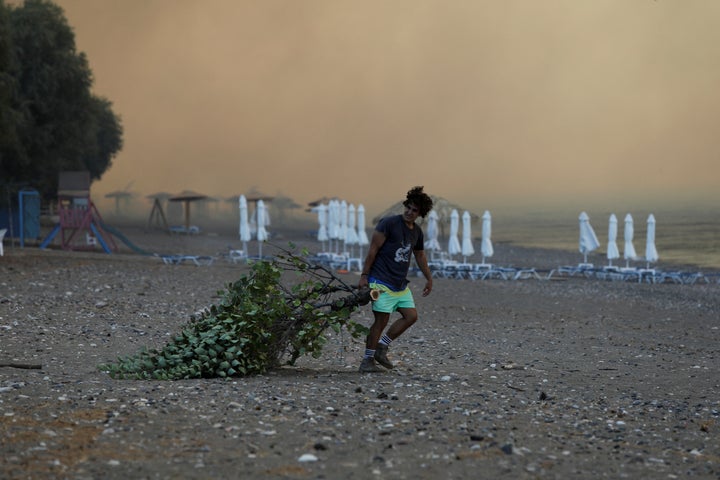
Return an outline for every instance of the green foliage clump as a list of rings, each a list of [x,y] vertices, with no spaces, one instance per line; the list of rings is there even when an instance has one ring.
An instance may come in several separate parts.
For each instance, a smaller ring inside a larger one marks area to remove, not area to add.
[[[98,367],[116,378],[177,380],[175,379],[230,377],[262,374],[285,363],[292,364],[304,354],[318,358],[326,341],[324,331],[329,328],[337,332],[345,327],[355,339],[367,333],[367,328],[351,320],[352,311],[369,301],[369,292],[355,292],[322,266],[314,265],[297,256],[290,254],[271,261],[254,262],[249,273],[220,292],[221,301],[190,320],[173,340],[161,349],[145,349],[134,355],[118,359],[116,363],[105,364]],[[301,278],[290,287],[283,285],[283,273],[289,270],[299,271]]]

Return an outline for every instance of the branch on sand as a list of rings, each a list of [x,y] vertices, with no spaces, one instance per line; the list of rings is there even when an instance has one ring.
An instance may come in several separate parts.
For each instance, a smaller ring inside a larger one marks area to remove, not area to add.
[[[220,291],[220,302],[195,315],[163,349],[144,349],[138,353],[98,367],[116,378],[153,379],[222,378],[261,374],[285,364],[293,365],[299,357],[306,355],[319,357],[326,340],[327,328],[339,333],[343,328],[348,330],[353,338],[359,338],[367,334],[368,329],[352,320],[351,315],[358,307],[369,303],[374,292],[349,285],[328,268],[310,261],[305,250],[301,255],[293,253],[290,249],[279,249],[282,253],[272,259],[252,263],[250,272]]]

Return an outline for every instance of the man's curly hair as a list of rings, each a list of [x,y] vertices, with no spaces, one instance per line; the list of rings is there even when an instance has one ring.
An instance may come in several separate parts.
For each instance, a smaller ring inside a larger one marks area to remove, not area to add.
[[[407,192],[406,199],[403,204],[406,208],[411,204],[415,205],[419,210],[419,215],[424,218],[433,208],[433,199],[423,191],[424,186],[416,186]]]

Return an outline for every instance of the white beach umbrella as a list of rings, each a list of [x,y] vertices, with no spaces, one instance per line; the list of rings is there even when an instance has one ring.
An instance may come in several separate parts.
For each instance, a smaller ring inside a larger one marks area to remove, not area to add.
[[[328,228],[328,233],[330,240],[330,250],[337,253],[337,243],[339,238],[340,232],[340,203],[336,200],[331,200],[329,203]],[[333,247],[333,241],[335,241],[335,247]]]
[[[637,259],[637,254],[633,245],[634,227],[632,215],[628,213],[625,217],[624,222],[624,258],[626,261],[626,267],[629,267],[629,261]]]
[[[471,219],[469,211],[465,211],[462,216],[463,225],[462,240],[462,245],[461,252],[463,256],[463,260],[466,264],[467,260],[467,257],[471,256],[475,253],[474,248],[472,242],[471,223]]]
[[[481,245],[482,261],[483,265],[485,263],[485,259],[493,256],[494,251],[491,239],[491,215],[489,211],[485,211],[482,218],[483,219],[482,226],[482,241]]]
[[[460,254],[462,250],[458,237],[459,227],[459,215],[456,209],[453,209],[451,213],[450,220],[450,234],[448,246],[448,254],[452,257],[453,255]]]
[[[357,215],[358,243],[360,247],[360,251],[359,255],[362,259],[363,254],[362,251],[362,247],[369,244],[369,241],[366,230],[365,209],[363,204],[359,204],[357,211]]]
[[[354,245],[357,245],[359,240],[356,228],[356,209],[354,204],[349,204],[347,207],[347,225],[345,239],[346,245],[350,246],[352,252]]]
[[[327,226],[328,220],[327,221],[328,213],[328,206],[322,203],[317,206],[318,222],[318,227],[317,240],[321,243],[323,252],[325,249],[325,243],[328,239],[328,230]]]
[[[647,224],[646,249],[645,257],[646,262],[646,268],[649,268],[649,264],[657,262],[659,256],[655,244],[655,219],[653,214],[648,215]]]
[[[609,220],[608,234],[608,238],[607,257],[609,262],[609,266],[612,266],[612,260],[616,259],[620,256],[617,244],[617,219],[615,214],[611,214]]]
[[[431,210],[428,215],[428,219],[425,233],[426,239],[424,245],[425,250],[429,250],[432,256],[436,252],[442,250],[438,240],[439,229],[438,228],[438,215],[435,210]]]
[[[579,226],[580,230],[579,243],[579,250],[584,256],[584,263],[587,263],[587,254],[598,248],[600,244],[589,221],[589,217],[586,212],[582,212],[579,217]]]
[[[258,200],[257,203],[256,212],[257,232],[256,237],[258,242],[259,252],[259,258],[263,259],[262,258],[262,243],[268,239],[268,233],[265,227],[266,223],[266,210],[265,205],[263,200]]]
[[[244,195],[240,195],[239,200],[239,212],[240,216],[239,233],[240,239],[243,244],[243,250],[246,256],[248,253],[247,246],[247,242],[251,241],[251,234],[249,222],[248,217],[248,207],[246,198]]]
[[[341,200],[339,208],[339,222],[338,239],[343,242],[343,252],[346,248],[347,222],[348,224],[348,206],[346,200]]]

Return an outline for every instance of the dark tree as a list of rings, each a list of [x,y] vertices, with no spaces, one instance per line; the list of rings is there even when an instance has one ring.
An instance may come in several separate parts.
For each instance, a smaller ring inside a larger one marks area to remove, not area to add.
[[[22,119],[15,106],[15,100],[17,93],[17,63],[14,56],[14,51],[10,35],[11,31],[10,10],[5,6],[4,1],[0,0],[0,169],[3,165],[3,153],[7,156],[22,156],[18,135],[18,129]]]
[[[58,172],[70,170],[88,170],[93,180],[99,179],[110,166],[112,159],[122,148],[122,128],[119,118],[113,113],[110,101],[91,94],[92,74],[85,55],[76,51],[74,32],[68,24],[60,7],[46,0],[28,0],[16,9],[0,4],[9,26],[0,40],[0,50],[4,40],[9,44],[3,78],[8,77],[6,92],[10,115],[1,125],[4,131],[0,135],[0,173],[7,182],[31,185],[39,190],[44,199],[53,199],[56,193]]]

